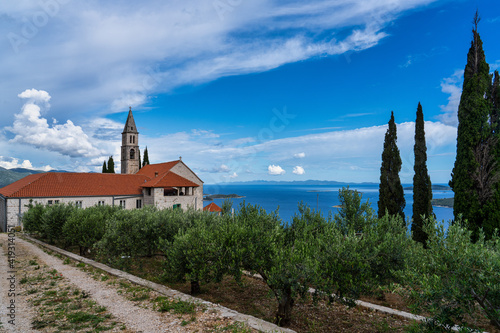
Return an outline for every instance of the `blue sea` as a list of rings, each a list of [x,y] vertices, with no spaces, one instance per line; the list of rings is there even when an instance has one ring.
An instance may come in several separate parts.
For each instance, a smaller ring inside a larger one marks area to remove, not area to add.
[[[229,199],[233,201],[233,207],[237,210],[241,202],[259,205],[268,212],[274,211],[279,207],[279,215],[285,223],[290,221],[294,214],[298,212],[298,203],[302,201],[304,203],[315,209],[319,209],[327,217],[330,211],[333,215],[338,212],[338,208],[332,207],[340,204],[338,196],[339,190],[348,185],[348,184],[343,185],[233,185],[204,185],[204,194],[235,194],[245,197]],[[356,190],[362,194],[362,202],[369,200],[372,208],[377,212],[378,193],[379,189],[378,184],[353,184],[348,186],[352,190]],[[446,226],[453,217],[453,209],[444,207],[433,207],[438,221],[444,220]],[[413,190],[405,190],[405,195],[406,205],[404,212],[407,218],[411,218],[412,214],[413,194]],[[433,191],[433,198],[452,198],[454,193],[450,190],[440,190],[438,191]],[[220,206],[225,199],[214,199],[213,202]],[[204,201],[204,205],[208,205],[211,201]],[[403,184],[403,187],[408,187],[412,184]]]

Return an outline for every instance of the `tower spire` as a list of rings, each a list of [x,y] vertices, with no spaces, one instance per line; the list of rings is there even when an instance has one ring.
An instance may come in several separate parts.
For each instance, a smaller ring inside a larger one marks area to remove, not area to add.
[[[139,156],[140,156],[138,140],[139,138],[139,133],[137,130],[133,116],[131,107],[129,107],[129,111],[122,135],[121,158],[121,174],[134,174],[138,172],[140,168],[139,165]]]

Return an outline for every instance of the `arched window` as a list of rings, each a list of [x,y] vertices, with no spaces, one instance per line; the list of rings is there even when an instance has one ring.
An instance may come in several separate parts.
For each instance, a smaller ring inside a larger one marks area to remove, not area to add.
[[[133,142],[135,145],[135,136],[133,136]]]
[[[130,159],[135,159],[135,151],[136,150],[132,149],[130,151]]]
[[[130,136],[130,143],[132,143],[132,136]]]

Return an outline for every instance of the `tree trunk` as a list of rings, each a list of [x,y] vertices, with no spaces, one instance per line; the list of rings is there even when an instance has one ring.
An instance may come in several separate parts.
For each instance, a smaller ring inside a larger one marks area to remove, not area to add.
[[[276,315],[275,322],[278,326],[284,327],[289,325],[291,320],[291,313],[294,302],[293,298],[291,296],[291,291],[288,287],[287,290],[281,298],[278,299],[278,311]]]
[[[191,281],[191,295],[196,295],[200,293],[200,288],[199,281]]]

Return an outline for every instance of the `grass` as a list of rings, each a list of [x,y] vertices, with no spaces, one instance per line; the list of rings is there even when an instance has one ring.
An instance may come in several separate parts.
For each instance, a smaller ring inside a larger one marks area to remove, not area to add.
[[[157,297],[154,301],[156,305],[157,310],[161,312],[172,312],[176,314],[192,314],[196,313],[196,304],[179,300],[172,300],[166,297]]]

